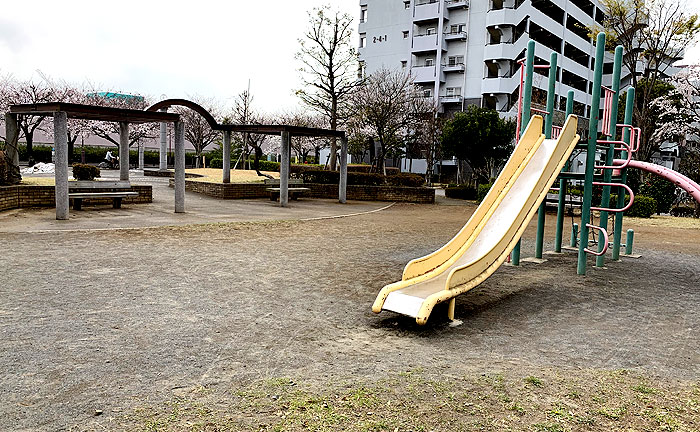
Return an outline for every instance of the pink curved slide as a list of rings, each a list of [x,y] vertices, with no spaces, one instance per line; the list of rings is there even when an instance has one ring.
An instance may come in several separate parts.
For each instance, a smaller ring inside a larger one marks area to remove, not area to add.
[[[690,194],[696,201],[700,202],[700,185],[687,177],[673,170],[657,164],[632,160],[627,166],[627,168],[635,168],[655,174],[664,178],[670,181]],[[616,159],[614,162],[615,165],[622,165],[628,162],[626,160]]]

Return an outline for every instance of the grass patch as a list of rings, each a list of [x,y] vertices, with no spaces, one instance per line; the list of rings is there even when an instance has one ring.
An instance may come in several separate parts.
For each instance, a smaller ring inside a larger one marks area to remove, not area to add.
[[[535,387],[543,387],[544,383],[543,382],[540,378],[533,376],[529,376],[524,379],[526,383]]]
[[[186,179],[189,181],[222,183],[223,179],[223,169],[205,168],[199,168],[197,169],[189,169],[185,172],[202,175],[204,177],[195,177]],[[256,171],[252,170],[237,170],[230,170],[231,183],[262,183],[266,178],[257,175]],[[279,178],[279,172],[269,172],[263,171],[263,173],[273,176],[275,178]]]
[[[693,383],[670,389],[668,382],[660,382],[628,372],[624,374],[612,374],[608,371],[579,371],[575,374],[540,371],[537,378],[529,376],[524,387],[520,372],[444,378],[438,372],[413,369],[375,382],[354,378],[347,382],[334,378],[316,381],[285,377],[275,377],[241,385],[223,385],[219,388],[196,388],[162,405],[143,407],[110,423],[110,429],[156,431],[183,431],[228,430],[258,432],[280,431],[357,432],[466,430],[561,431],[584,430],[635,430],[696,431],[699,408],[697,390]],[[645,395],[645,400],[639,400],[637,388],[642,385],[659,390]],[[602,391],[605,395],[605,404],[595,401]],[[531,386],[539,387],[540,391],[532,392]],[[572,388],[576,388],[576,396],[571,398]]]

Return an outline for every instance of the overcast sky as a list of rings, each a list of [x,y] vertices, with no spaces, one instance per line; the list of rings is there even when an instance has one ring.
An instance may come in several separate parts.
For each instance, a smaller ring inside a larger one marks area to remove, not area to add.
[[[234,96],[246,88],[250,79],[254,103],[260,110],[274,112],[284,109],[292,109],[299,104],[292,91],[299,86],[298,64],[294,59],[298,39],[302,36],[308,23],[307,11],[328,2],[356,18],[359,13],[359,0],[309,0],[221,1],[203,0],[182,2],[145,0],[121,0],[117,2],[70,0],[62,2],[42,0],[27,1],[3,2],[0,20],[0,74],[13,74],[18,79],[41,79],[38,70],[51,77],[77,83],[89,81],[100,88],[149,95],[159,99],[162,94],[170,98],[192,96],[215,97],[229,107]],[[688,61],[700,62],[700,46],[688,51]]]
[[[14,2],[2,2],[0,21],[0,74],[11,74],[19,79],[41,78],[36,69],[51,77],[79,83],[87,80],[102,88],[154,96],[181,97],[196,95],[216,98],[230,106],[233,96],[247,88],[249,78],[255,105],[260,109],[274,112],[284,108],[294,108],[298,102],[292,90],[299,87],[298,63],[294,59],[298,39],[303,35],[308,21],[307,12],[314,7],[329,3],[355,16],[359,14],[359,0],[309,0],[221,1],[201,0],[184,2],[143,0],[96,1],[70,0],[64,2],[33,0]]]

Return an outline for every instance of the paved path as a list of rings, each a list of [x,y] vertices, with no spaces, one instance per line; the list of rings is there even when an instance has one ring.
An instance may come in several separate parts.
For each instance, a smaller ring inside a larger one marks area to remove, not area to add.
[[[132,184],[151,184],[153,188],[153,204],[124,204],[121,209],[113,209],[110,205],[85,206],[83,211],[70,211],[70,221],[55,221],[55,209],[22,209],[0,212],[0,232],[26,232],[50,230],[85,230],[108,229],[229,222],[277,220],[297,220],[309,218],[328,217],[368,212],[386,207],[388,203],[351,201],[344,205],[340,204],[335,200],[317,199],[304,199],[290,202],[289,207],[283,208],[267,199],[221,200],[186,191],[186,214],[174,214],[174,190],[168,186],[168,178],[154,177],[146,177],[139,171],[131,171],[130,175]],[[106,179],[118,178],[119,171],[103,170],[102,177]]]

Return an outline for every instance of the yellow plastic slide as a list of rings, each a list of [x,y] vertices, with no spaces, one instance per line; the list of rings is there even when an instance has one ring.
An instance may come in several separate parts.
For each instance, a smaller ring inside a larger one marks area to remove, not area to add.
[[[492,188],[469,220],[456,236],[440,249],[426,256],[410,261],[405,268],[401,281],[385,286],[378,295],[371,309],[376,313],[387,310],[414,317],[419,325],[425,324],[434,306],[438,303],[450,300],[449,315],[452,320],[454,316],[454,298],[478,285],[495,272],[505,260],[525,230],[580,138],[577,134],[577,117],[570,114],[557,140],[545,138],[543,132],[543,118],[536,114],[532,118],[515,149]]]

